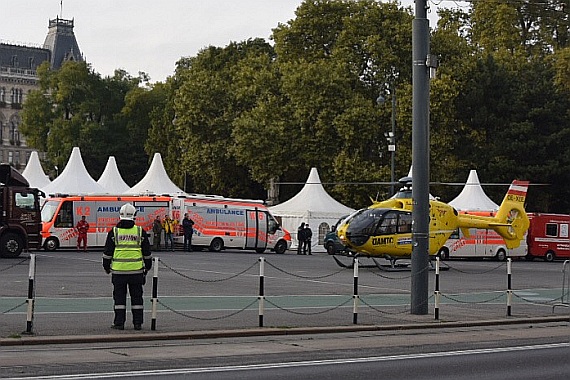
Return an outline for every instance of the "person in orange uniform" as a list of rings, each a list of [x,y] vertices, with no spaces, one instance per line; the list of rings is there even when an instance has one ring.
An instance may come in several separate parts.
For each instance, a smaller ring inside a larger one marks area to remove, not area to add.
[[[86,216],[82,216],[80,221],[76,224],[75,228],[78,233],[77,244],[77,251],[81,250],[81,244],[83,241],[83,251],[86,251],[87,243],[87,235],[89,228],[89,224],[86,220]]]

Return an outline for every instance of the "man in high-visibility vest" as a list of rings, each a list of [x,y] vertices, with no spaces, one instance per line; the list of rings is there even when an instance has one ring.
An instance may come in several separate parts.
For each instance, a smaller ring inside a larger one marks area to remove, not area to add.
[[[123,330],[126,319],[126,308],[127,288],[130,295],[134,330],[141,330],[143,322],[143,288],[146,274],[152,266],[151,248],[147,233],[139,226],[135,225],[136,209],[132,204],[128,203],[120,208],[120,222],[108,232],[103,254],[103,268],[107,274],[112,274],[114,309],[114,321],[111,327],[115,329]]]

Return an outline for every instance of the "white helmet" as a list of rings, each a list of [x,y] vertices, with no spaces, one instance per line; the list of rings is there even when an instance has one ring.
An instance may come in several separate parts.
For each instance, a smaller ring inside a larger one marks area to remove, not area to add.
[[[120,219],[123,220],[134,220],[136,215],[136,209],[132,204],[128,203],[126,203],[121,207],[120,212]]]

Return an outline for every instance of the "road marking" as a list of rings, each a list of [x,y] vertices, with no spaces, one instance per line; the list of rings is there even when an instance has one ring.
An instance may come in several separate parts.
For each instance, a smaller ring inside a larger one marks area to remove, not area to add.
[[[313,366],[334,365],[366,363],[373,362],[394,361],[416,359],[473,355],[536,350],[566,348],[570,347],[570,342],[568,343],[561,343],[494,348],[423,353],[371,357],[306,361],[247,365],[224,366],[218,367],[186,368],[159,370],[132,371],[92,374],[60,375],[17,378],[8,378],[12,380],[24,379],[31,380],[62,380],[67,379],[71,380],[86,379],[119,378],[134,376],[180,375],[190,374],[224,372],[251,370],[258,370],[282,368],[289,368]]]

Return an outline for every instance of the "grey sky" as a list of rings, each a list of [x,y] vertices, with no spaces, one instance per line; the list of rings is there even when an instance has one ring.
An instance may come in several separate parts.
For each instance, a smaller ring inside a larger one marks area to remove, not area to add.
[[[60,9],[60,0],[0,0],[2,19],[0,23],[0,41],[41,45],[46,37],[49,20],[59,16],[65,19],[75,19],[74,32],[83,55],[96,71],[104,76],[110,75],[119,67],[135,77],[140,70],[150,75],[152,81],[163,81],[174,72],[176,61],[185,56],[195,56],[201,49],[210,45],[224,47],[231,41],[240,41],[257,37],[268,39],[273,28],[294,18],[296,9],[303,0],[103,0],[63,0],[63,5]],[[413,6],[413,0],[403,0],[403,6]]]

